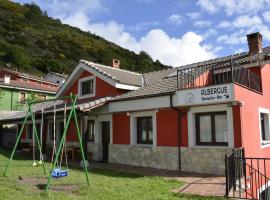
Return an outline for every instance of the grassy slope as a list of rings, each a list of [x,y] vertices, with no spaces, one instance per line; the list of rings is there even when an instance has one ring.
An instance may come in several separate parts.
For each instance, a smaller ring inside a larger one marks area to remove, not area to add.
[[[0,64],[12,63],[12,65],[17,67],[21,70],[39,73],[45,73],[49,70],[60,72],[70,73],[80,59],[84,59],[104,64],[110,65],[113,58],[120,59],[122,68],[139,72],[147,72],[160,69],[167,67],[158,62],[155,62],[145,53],[136,54],[126,49],[124,49],[93,34],[85,32],[67,25],[61,24],[60,20],[56,20],[49,17],[45,13],[41,11],[39,7],[34,5],[22,6],[17,3],[11,2],[7,0],[0,0]]]
[[[0,199],[8,200],[9,199],[31,200],[48,199],[86,199],[103,200],[107,199],[118,200],[139,199],[137,200],[167,199],[199,199],[203,200],[208,199],[217,199],[213,198],[190,196],[181,196],[171,192],[172,189],[180,187],[183,183],[176,180],[168,180],[158,177],[149,177],[126,173],[115,172],[107,170],[96,169],[91,171],[90,174],[91,187],[89,189],[85,184],[86,180],[83,172],[75,169],[70,170],[70,174],[68,177],[56,180],[54,178],[52,184],[79,184],[80,188],[76,193],[56,192],[49,192],[48,194],[33,192],[33,187],[28,185],[17,184],[18,176],[42,176],[42,168],[40,167],[32,168],[32,160],[17,156],[9,169],[7,178],[0,176]],[[1,176],[6,162],[7,162],[9,154],[5,151],[0,150],[0,170]],[[50,165],[47,162],[46,166],[48,170]]]

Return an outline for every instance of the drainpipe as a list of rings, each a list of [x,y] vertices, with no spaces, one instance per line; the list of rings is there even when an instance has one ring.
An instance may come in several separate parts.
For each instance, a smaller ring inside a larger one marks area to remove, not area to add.
[[[181,146],[180,148],[181,142],[181,118],[183,113],[186,113],[186,111],[183,112],[182,110],[178,108],[173,106],[173,94],[175,93],[170,93],[170,107],[178,112],[178,144],[177,142],[178,148],[178,168],[179,172],[183,171],[181,169]]]

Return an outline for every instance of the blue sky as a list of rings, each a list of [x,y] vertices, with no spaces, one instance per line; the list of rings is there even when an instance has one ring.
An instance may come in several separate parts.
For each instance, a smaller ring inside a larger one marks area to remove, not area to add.
[[[22,3],[29,2],[35,2],[52,17],[59,18],[62,22],[96,34],[123,47],[131,50],[137,53],[143,50],[147,52],[153,59],[159,59],[162,63],[174,66],[178,66],[217,57],[245,51],[247,50],[246,34],[258,31],[262,33],[264,47],[270,44],[270,0],[161,0],[33,0],[29,1],[25,0],[16,0],[14,1]]]

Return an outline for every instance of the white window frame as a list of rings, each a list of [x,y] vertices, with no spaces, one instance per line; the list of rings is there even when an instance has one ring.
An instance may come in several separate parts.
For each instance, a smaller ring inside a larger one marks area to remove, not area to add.
[[[270,114],[269,109],[263,108],[259,108],[258,110],[259,118],[258,116],[259,122],[259,128],[260,136],[259,134],[260,140],[260,144],[261,148],[269,147],[270,145],[270,140],[262,140],[261,122],[261,120],[260,115],[263,114],[267,114],[268,116],[268,126],[269,127],[265,126],[266,135],[267,134],[267,130],[268,130],[268,134],[270,134]]]
[[[78,98],[80,99],[85,98],[94,97],[96,93],[96,77],[94,76],[90,76],[88,77],[82,78],[78,80],[78,93],[79,97]],[[86,81],[90,81],[88,80],[93,80],[93,92],[92,94],[82,95],[81,92],[81,88],[82,90],[81,84]]]
[[[146,111],[140,112],[130,113],[130,143],[131,145],[146,146],[157,146],[157,131],[156,114],[156,110],[152,111]],[[137,141],[137,118],[140,117],[148,117],[151,116],[152,118],[153,136],[153,144],[138,144]]]
[[[88,121],[90,120],[94,120],[94,141],[88,141],[88,137],[87,139],[87,142],[91,144],[98,143],[97,136],[98,138],[98,134],[97,130],[98,132],[98,127],[96,126],[98,126],[96,117],[94,116],[87,116],[85,117],[84,118],[84,125],[85,123],[84,129],[82,133],[82,134],[86,132],[87,131]]]
[[[188,112],[188,146],[191,147],[209,148],[213,147],[218,148],[234,148],[234,137],[233,122],[232,107],[225,104],[222,104],[218,105],[203,106],[195,107],[191,107],[189,111]],[[228,146],[210,145],[197,145],[196,142],[196,130],[195,121],[196,121],[195,117],[196,113],[211,112],[221,112],[224,111],[227,113],[227,118],[228,138]]]
[[[26,94],[25,95],[25,101],[27,100],[27,93],[23,91],[20,91],[19,94],[19,98],[18,102],[21,103],[21,98],[20,100],[21,94],[22,93]],[[25,102],[25,103],[26,103],[27,102]]]

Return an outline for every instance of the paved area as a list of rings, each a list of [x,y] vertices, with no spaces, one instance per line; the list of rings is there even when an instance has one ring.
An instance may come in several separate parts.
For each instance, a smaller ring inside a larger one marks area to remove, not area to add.
[[[182,186],[172,191],[178,193],[190,194],[204,196],[225,196],[225,177],[209,175],[205,174],[180,172],[176,171],[168,170],[162,170],[150,168],[142,167],[138,167],[126,165],[119,164],[103,163],[94,162],[90,164],[91,168],[111,169],[112,170],[117,171],[134,173],[141,174],[147,176],[161,176],[165,178],[172,179],[177,179],[186,183]]]

